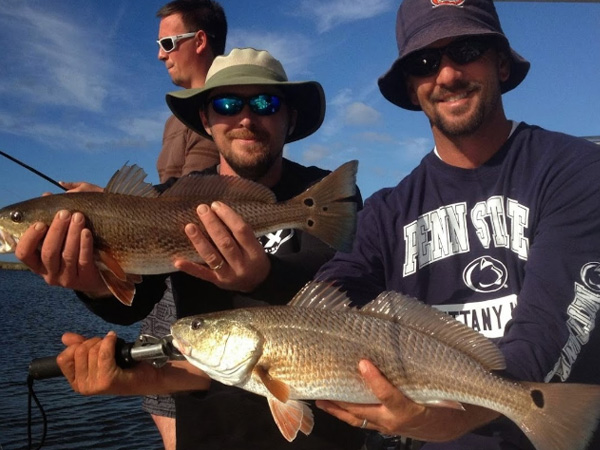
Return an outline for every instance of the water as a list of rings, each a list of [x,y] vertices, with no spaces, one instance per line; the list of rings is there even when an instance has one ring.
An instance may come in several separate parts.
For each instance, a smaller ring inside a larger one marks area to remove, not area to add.
[[[60,340],[63,331],[73,331],[88,336],[105,335],[111,328],[126,341],[136,340],[139,330],[137,326],[125,327],[108,324],[87,310],[70,290],[47,286],[41,278],[27,271],[0,270],[0,326],[3,348],[0,354],[0,450],[27,449],[27,388],[26,384],[28,365],[32,359],[57,354],[64,348]],[[44,449],[50,450],[79,449],[161,449],[162,445],[159,434],[148,414],[141,411],[141,397],[124,397],[102,396],[85,397],[73,392],[64,378],[34,381],[34,390],[47,415],[48,429]],[[33,418],[32,439],[33,448],[37,448],[42,434],[41,415],[33,402]]]

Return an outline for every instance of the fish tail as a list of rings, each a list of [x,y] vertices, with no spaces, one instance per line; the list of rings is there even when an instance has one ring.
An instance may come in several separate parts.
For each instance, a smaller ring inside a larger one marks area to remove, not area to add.
[[[520,427],[538,450],[557,450],[561,449],[578,450],[585,450],[600,418],[600,386],[592,385],[561,383],[522,383],[529,389],[532,402],[530,410],[521,420],[514,420]]]
[[[308,209],[308,214],[301,228],[305,231],[315,236],[335,249],[347,252],[351,251],[356,228],[357,201],[355,197],[356,193],[356,176],[358,161],[351,161],[344,164],[307,190],[290,201],[299,203]]]

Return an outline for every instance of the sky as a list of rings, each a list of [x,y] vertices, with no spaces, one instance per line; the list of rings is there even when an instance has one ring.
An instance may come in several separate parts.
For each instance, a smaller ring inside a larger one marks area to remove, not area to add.
[[[124,163],[138,164],[148,173],[147,181],[158,183],[155,165],[160,148],[164,123],[169,114],[164,94],[180,88],[173,85],[158,55],[156,12],[167,0],[127,1],[123,0],[0,0],[0,41],[6,45],[0,55],[0,149],[59,181],[88,181],[103,186]],[[251,47],[268,50],[282,62],[290,80],[317,80],[323,85],[328,103],[324,124],[314,135],[285,147],[285,156],[299,163],[333,169],[349,160],[359,159],[358,183],[364,198],[381,188],[396,185],[434,145],[428,122],[423,113],[403,110],[386,101],[377,88],[377,78],[386,72],[398,55],[394,27],[399,0],[297,0],[288,3],[275,0],[221,1],[230,24],[226,52],[235,47]],[[502,97],[508,118],[579,136],[600,136],[600,2],[496,2],[502,26],[513,48],[532,63],[531,71],[520,86]],[[0,207],[60,189],[0,156]]]

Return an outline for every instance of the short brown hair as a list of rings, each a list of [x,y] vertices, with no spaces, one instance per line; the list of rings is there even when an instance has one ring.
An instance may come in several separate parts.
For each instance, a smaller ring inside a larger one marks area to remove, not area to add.
[[[156,15],[161,19],[174,14],[180,14],[188,32],[194,32],[203,29],[208,36],[208,42],[215,56],[224,54],[226,42],[227,28],[227,22],[224,10],[220,4],[213,0],[175,0],[168,3],[159,9]]]

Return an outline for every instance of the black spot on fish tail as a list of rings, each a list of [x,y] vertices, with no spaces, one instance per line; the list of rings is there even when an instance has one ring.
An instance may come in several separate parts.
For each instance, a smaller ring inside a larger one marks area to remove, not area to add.
[[[545,404],[545,401],[543,392],[539,390],[535,389],[530,392],[531,396],[532,399],[535,405],[539,408],[543,408]]]
[[[312,219],[308,219],[306,223],[309,228],[312,228],[313,227],[315,223]]]
[[[313,207],[315,203],[313,198],[307,198],[303,200],[305,206],[309,207]]]

